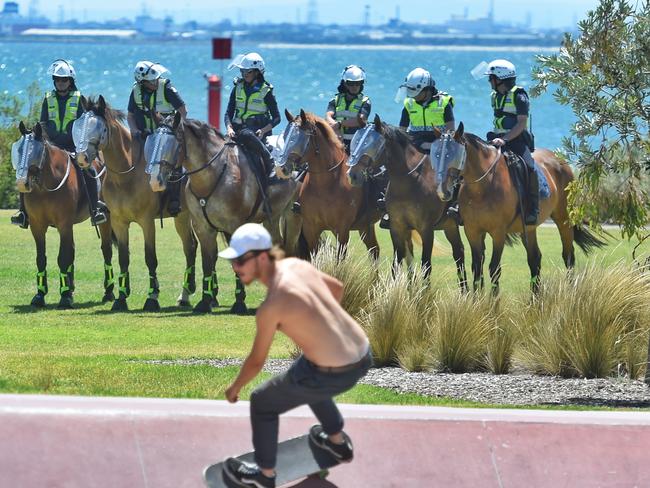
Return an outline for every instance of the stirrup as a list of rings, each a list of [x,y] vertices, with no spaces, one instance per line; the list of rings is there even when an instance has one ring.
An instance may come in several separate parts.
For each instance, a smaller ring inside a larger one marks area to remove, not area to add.
[[[10,218],[11,224],[16,225],[23,229],[27,229],[29,226],[29,220],[27,215],[24,211],[20,211],[14,215],[13,214]]]
[[[103,211],[97,210],[93,213],[92,212],[90,219],[91,219],[91,223],[93,226],[97,226],[105,223],[109,220],[108,219],[107,215]]]

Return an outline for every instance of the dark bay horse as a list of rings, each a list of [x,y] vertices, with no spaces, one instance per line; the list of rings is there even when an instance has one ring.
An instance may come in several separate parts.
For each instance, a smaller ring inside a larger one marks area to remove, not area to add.
[[[312,253],[317,251],[321,234],[328,230],[334,233],[338,242],[339,255],[342,256],[348,243],[351,229],[359,231],[361,238],[374,259],[378,259],[379,251],[374,225],[383,216],[371,197],[368,186],[354,187],[349,182],[346,173],[348,157],[343,144],[325,120],[313,114],[301,110],[300,115],[294,118],[287,110],[285,114],[289,123],[283,137],[284,146],[281,152],[276,158],[276,173],[280,176],[287,177],[294,171],[302,169],[305,162],[307,173],[299,193],[302,219],[302,233],[306,241],[306,254],[300,257],[308,259]]]
[[[562,257],[567,268],[573,268],[575,261],[573,241],[586,253],[605,244],[583,226],[570,224],[567,206],[567,187],[574,177],[570,166],[560,160],[549,150],[539,149],[532,153],[536,163],[541,169],[548,183],[550,194],[548,198],[540,200],[540,214],[536,225],[524,227],[521,217],[519,196],[508,171],[505,158],[500,150],[488,144],[476,135],[465,132],[462,122],[454,133],[444,133],[432,148],[431,153],[437,168],[438,193],[443,201],[448,201],[452,196],[453,187],[462,180],[458,198],[459,208],[472,253],[472,269],[475,289],[483,288],[483,267],[485,247],[485,236],[489,233],[494,244],[489,269],[493,292],[498,293],[501,270],[500,262],[504,246],[510,234],[519,234],[525,244],[533,292],[538,290],[542,256],[537,242],[536,227],[550,217],[555,223],[559,231],[562,244]]]
[[[295,228],[287,229],[283,224],[284,220],[292,217],[291,207],[295,199],[299,184],[293,180],[279,181],[266,187],[269,207],[265,206],[262,192],[245,150],[233,142],[227,141],[221,133],[208,124],[192,119],[183,120],[178,114],[171,120],[167,118],[151,137],[154,137],[147,150],[148,166],[151,188],[158,192],[165,188],[172,169],[182,165],[187,173],[186,200],[201,247],[204,278],[203,285],[203,298],[194,308],[195,312],[204,313],[211,312],[211,291],[216,284],[214,272],[217,256],[217,233],[221,231],[229,242],[232,233],[241,225],[248,222],[265,223],[275,243],[297,240],[298,233]],[[245,288],[236,276],[236,300],[230,311],[244,314],[247,310],[245,302]],[[291,232],[293,237],[281,234],[281,228]]]
[[[442,229],[451,245],[460,286],[463,291],[467,291],[467,280],[464,262],[464,249],[458,226],[454,221],[446,216],[446,204],[437,196],[437,184],[429,156],[418,152],[407,134],[401,130],[382,122],[379,116],[375,116],[374,123],[360,130],[356,135],[351,148],[352,153],[348,163],[348,175],[352,185],[359,186],[368,177],[370,170],[378,170],[381,165],[385,166],[390,181],[386,195],[386,205],[390,220],[390,233],[394,251],[394,265],[398,267],[406,256],[409,263],[412,258],[412,231],[416,231],[422,239],[422,251],[421,264],[425,275],[429,274],[431,267],[431,259],[434,240],[434,230]]]
[[[118,282],[119,294],[111,310],[118,311],[129,309],[126,300],[130,293],[129,262],[129,225],[136,222],[142,229],[145,245],[145,260],[149,273],[149,292],[143,308],[147,312],[161,309],[158,301],[159,287],[157,276],[157,259],[155,241],[155,218],[169,216],[158,193],[154,193],[149,186],[149,177],[146,173],[141,151],[132,151],[130,133],[123,124],[124,114],[109,107],[101,95],[97,101],[89,100],[85,103],[85,112],[74,124],[73,130],[79,163],[83,165],[95,159],[101,149],[107,172],[101,192],[110,212],[112,229],[117,239],[120,269]],[[195,263],[197,246],[188,211],[184,209],[174,219],[175,228],[181,239],[186,260],[186,267],[182,289],[177,302],[181,306],[189,306],[189,295],[195,291]]]
[[[36,245],[37,283],[37,292],[30,304],[35,307],[44,307],[48,287],[47,280],[46,233],[49,226],[56,228],[60,237],[58,264],[60,272],[60,300],[57,308],[65,309],[72,308],[75,288],[74,277],[74,263],[75,253],[73,225],[89,218],[89,209],[87,195],[82,186],[81,176],[74,167],[70,154],[47,141],[47,133],[38,122],[30,132],[21,121],[19,127],[22,138],[12,146],[12,161],[16,170],[16,182],[18,190],[24,194],[25,205],[30,221],[30,228]],[[110,223],[100,225],[101,245],[104,261],[110,264],[112,255]],[[103,301],[111,301],[114,297],[112,276],[105,274],[104,286],[105,290]]]

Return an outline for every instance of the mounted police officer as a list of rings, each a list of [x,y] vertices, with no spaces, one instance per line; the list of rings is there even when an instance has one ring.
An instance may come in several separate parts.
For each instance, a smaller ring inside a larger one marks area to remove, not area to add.
[[[422,68],[416,68],[407,75],[404,83],[400,87],[405,96],[399,126],[410,135],[415,145],[423,152],[428,153],[435,136],[433,130],[434,126],[442,130],[454,130],[455,124],[453,111],[454,103],[453,97],[445,92],[438,91],[430,72]]]
[[[266,145],[266,137],[270,135],[273,128],[279,124],[281,120],[273,90],[273,86],[264,79],[265,63],[262,57],[258,53],[253,52],[243,55],[238,55],[229,66],[229,69],[239,68],[241,76],[234,79],[234,88],[231,92],[224,120],[228,136],[234,138],[259,155],[263,163],[266,176],[270,174],[274,165],[271,155]]]
[[[369,98],[363,94],[364,84],[366,77],[365,70],[355,65],[351,65],[344,68],[338,88],[338,94],[329,101],[326,114],[326,120],[334,130],[339,132],[348,152],[350,148],[350,143],[358,128],[365,126],[371,111],[371,103]]]
[[[520,86],[516,85],[516,73],[515,66],[507,60],[499,59],[489,63],[485,73],[488,77],[492,88],[491,103],[494,115],[493,130],[487,134],[487,138],[495,147],[504,147],[521,157],[525,163],[528,170],[528,204],[525,219],[526,225],[534,225],[537,221],[539,210],[539,183],[534,160],[531,153],[535,149],[532,136],[528,129],[529,107],[529,98],[525,90]]]
[[[81,94],[76,85],[76,73],[72,65],[67,60],[59,59],[52,63],[47,72],[53,79],[54,89],[46,93],[42,104],[40,120],[46,130],[49,139],[54,145],[71,153],[75,153],[75,146],[72,136],[72,126],[74,121],[82,115],[83,109],[81,105]],[[85,186],[89,200],[91,223],[95,226],[107,222],[107,211],[105,205],[98,200],[98,194],[95,170],[91,167],[86,170],[81,170],[82,178],[80,183]],[[20,208],[17,214],[11,217],[11,223],[26,229],[30,223],[25,209],[23,195],[20,194]]]
[[[127,119],[133,142],[138,141],[143,145],[147,136],[155,130],[165,117],[178,112],[184,120],[187,115],[186,106],[177,89],[172,85],[171,81],[163,76],[169,71],[160,64],[149,61],[139,61],[136,65],[134,71],[135,82],[129,98]],[[177,172],[172,175],[170,184],[168,184],[168,194],[167,209],[172,216],[176,216],[181,210],[180,198],[181,178],[181,173]]]

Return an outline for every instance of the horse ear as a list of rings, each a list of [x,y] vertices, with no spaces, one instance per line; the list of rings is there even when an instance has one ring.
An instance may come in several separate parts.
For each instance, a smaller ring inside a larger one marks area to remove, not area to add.
[[[442,133],[441,131],[438,127],[434,126],[433,129],[434,139],[437,139],[441,137]]]
[[[461,121],[457,129],[454,134],[454,140],[456,140],[458,142],[463,137],[464,133],[464,125]]]
[[[98,102],[98,106],[100,114],[100,115],[105,113],[104,112],[106,108],[106,102],[103,96],[104,95],[99,95]]]
[[[366,126],[367,124],[366,120],[363,116],[362,118],[361,112],[357,112],[357,122],[360,128],[362,128]]]
[[[176,111],[173,122],[172,126],[172,130],[175,131],[176,131],[182,120],[182,116],[181,116],[180,112]]]
[[[374,120],[374,122],[375,130],[380,133],[382,132],[382,123],[380,118],[378,114],[376,114]]]
[[[87,98],[83,95],[81,95],[80,102],[82,108],[85,113],[87,110],[88,102]]]
[[[42,126],[40,122],[37,122],[34,127],[33,130],[35,136],[37,140],[40,140],[43,136],[43,130]]]
[[[21,120],[19,123],[19,130],[22,135],[25,135],[29,133],[23,121]]]
[[[289,109],[285,109],[285,116],[288,122],[291,123],[295,120],[295,117],[287,110]]]
[[[306,114],[303,108],[302,110],[301,108],[300,113],[300,117],[302,121],[302,123],[306,123]]]

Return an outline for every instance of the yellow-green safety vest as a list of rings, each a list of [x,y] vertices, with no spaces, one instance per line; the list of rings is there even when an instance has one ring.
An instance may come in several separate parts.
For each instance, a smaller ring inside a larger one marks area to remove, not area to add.
[[[137,107],[142,111],[146,129],[153,131],[157,127],[152,117],[147,115],[148,113],[157,112],[164,116],[170,114],[175,111],[174,106],[166,99],[165,92],[165,88],[168,80],[164,78],[159,78],[159,82],[155,93],[150,95],[147,108],[144,104],[142,90],[140,84],[136,82],[133,86],[134,100]]]
[[[335,112],[334,117],[336,121],[341,122],[351,119],[356,119],[364,103],[368,103],[369,99],[370,98],[360,93],[348,103],[345,94],[338,93],[336,97],[335,102]],[[358,128],[347,127],[343,127],[343,140],[352,140],[353,137]]]
[[[491,103],[494,113],[493,123],[494,127],[493,132],[497,134],[506,134],[516,123],[517,111],[515,103],[515,92],[518,90],[523,90],[523,88],[519,86],[513,86],[505,95],[501,95],[497,92],[493,90],[491,97]],[[513,119],[511,127],[507,129],[502,125],[506,119]],[[498,96],[502,99],[497,101]]]
[[[444,116],[445,109],[448,104],[454,105],[453,97],[444,92],[439,92],[431,102],[425,107],[416,102],[414,98],[406,98],[404,101],[404,106],[409,115],[409,123],[408,132],[414,132],[433,131],[434,126],[440,129],[444,129],[445,125]]]
[[[67,133],[67,125],[77,119],[77,113],[81,95],[79,90],[72,92],[66,102],[65,112],[63,120],[60,119],[59,114],[59,100],[56,94],[56,90],[46,92],[46,98],[48,109],[48,119],[54,122],[58,133]]]
[[[259,89],[247,96],[244,87],[244,80],[239,80],[235,87],[235,114],[233,122],[239,124],[243,124],[249,117],[259,115],[264,115],[268,113],[268,107],[264,100],[267,94],[272,90],[273,86],[265,81]]]

